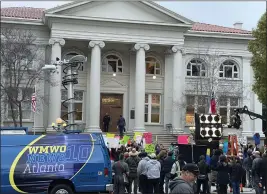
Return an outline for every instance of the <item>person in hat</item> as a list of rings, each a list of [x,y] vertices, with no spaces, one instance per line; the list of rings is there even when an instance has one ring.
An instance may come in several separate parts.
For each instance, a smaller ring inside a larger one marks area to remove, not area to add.
[[[132,183],[134,183],[134,194],[137,194],[138,180],[137,168],[140,161],[140,158],[138,156],[139,152],[137,152],[135,148],[132,148],[131,153],[130,151],[129,156],[126,160],[127,165],[128,163],[129,169],[129,188],[127,189],[129,194],[131,194],[132,190]]]
[[[199,169],[197,165],[196,164],[188,163],[183,168],[181,174],[181,176],[176,178],[172,181],[171,181],[169,185],[170,191],[171,194],[194,194],[194,191],[193,184],[196,180],[198,176],[199,172]]]
[[[146,175],[147,177],[147,193],[149,194],[153,193],[158,194],[159,192],[160,175],[161,169],[161,165],[159,161],[157,161],[157,158],[155,153],[151,153],[150,156],[150,160],[148,161],[147,162],[145,167],[147,171]]]

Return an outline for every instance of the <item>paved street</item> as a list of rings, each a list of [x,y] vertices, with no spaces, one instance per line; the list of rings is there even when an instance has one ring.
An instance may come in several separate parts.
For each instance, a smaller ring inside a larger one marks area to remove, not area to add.
[[[252,189],[252,192],[250,188],[243,188],[243,194],[255,194],[255,190],[253,190]],[[213,186],[212,187],[212,194],[216,194],[218,192],[213,192],[216,188]],[[228,189],[228,193],[226,194],[230,194],[233,192],[230,193]],[[139,191],[138,194],[141,194]],[[105,194],[103,193],[98,193],[101,194]]]

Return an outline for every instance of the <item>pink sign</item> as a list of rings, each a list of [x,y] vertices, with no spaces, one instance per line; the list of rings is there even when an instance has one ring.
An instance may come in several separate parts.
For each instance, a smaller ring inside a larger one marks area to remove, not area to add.
[[[148,132],[144,133],[143,132],[143,137],[145,140],[146,144],[151,144],[152,142],[152,133]]]
[[[179,144],[188,144],[189,142],[189,136],[187,135],[179,135],[177,138],[178,145]]]

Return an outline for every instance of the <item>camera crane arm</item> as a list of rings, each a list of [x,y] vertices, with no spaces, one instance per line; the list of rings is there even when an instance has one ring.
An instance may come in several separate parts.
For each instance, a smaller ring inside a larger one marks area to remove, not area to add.
[[[244,108],[239,108],[235,109],[235,111],[236,113],[249,115],[250,119],[253,120],[257,119],[261,119],[265,121],[266,121],[266,117],[265,119],[264,116],[261,115],[253,112],[249,111],[247,106],[242,107]]]

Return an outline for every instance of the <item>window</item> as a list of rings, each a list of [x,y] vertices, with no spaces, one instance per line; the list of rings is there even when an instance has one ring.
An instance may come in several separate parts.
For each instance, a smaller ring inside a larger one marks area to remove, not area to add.
[[[160,94],[146,94],[145,97],[145,111],[144,115],[145,119],[145,123],[160,123],[160,112],[161,102],[161,98]]]
[[[200,76],[205,77],[207,73],[206,67],[204,61],[200,59],[194,59],[190,61],[187,65],[187,76],[191,76],[196,77]]]
[[[115,54],[111,54],[109,55],[108,55],[103,59],[102,64],[102,72],[119,73],[123,73],[123,68],[122,59],[116,55]]]
[[[21,61],[19,65],[20,68],[25,65],[29,67],[27,68],[30,69],[34,68],[35,63],[36,62],[32,59],[30,62],[27,58],[22,60]],[[22,69],[24,69],[23,67]]]
[[[218,101],[219,111],[220,116],[221,114],[222,120],[222,124],[232,124],[233,120],[231,118],[234,114],[234,109],[239,108],[239,98],[237,97],[220,97]]]
[[[63,59],[68,60],[69,60],[73,57],[77,55],[81,55],[76,52],[70,52],[66,54]],[[82,64],[79,69],[79,71],[84,71],[84,64]],[[62,72],[63,70],[65,68],[62,68]]]
[[[200,113],[198,114],[203,114],[208,113],[209,105],[208,101],[208,97],[206,96],[193,96],[189,95],[187,96],[186,97],[186,125],[194,125],[194,116],[195,112]]]
[[[83,119],[83,105],[84,93],[85,92],[76,90],[75,92],[74,90],[74,110],[76,111],[75,113],[75,117],[74,117],[76,121],[82,121]],[[64,120],[68,120],[68,108],[64,107],[66,106],[61,105],[61,118]],[[67,92],[68,91],[64,90],[62,92],[62,102],[68,99]],[[68,102],[66,102],[65,104],[67,107],[68,103]]]
[[[23,88],[18,90],[20,96],[21,94],[22,96],[22,91],[24,94],[24,101],[21,102],[22,110],[22,119],[24,120],[28,120],[32,118],[32,114],[31,99],[32,95],[34,91],[34,89],[30,88]],[[19,109],[17,105],[13,103],[13,105],[14,115],[17,120],[19,120]],[[8,109],[7,119],[12,119],[11,103],[10,105],[9,101],[7,105]],[[17,92],[16,88],[14,92],[17,93]]]
[[[154,57],[146,57],[146,74],[159,75],[161,74],[161,66],[159,61]]]
[[[239,76],[238,67],[236,63],[234,61],[230,60],[225,60],[227,61],[224,61],[220,67],[219,72],[219,77],[224,78],[238,78]]]

